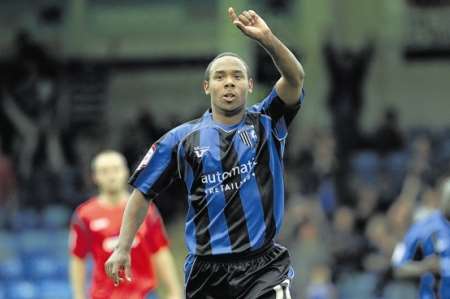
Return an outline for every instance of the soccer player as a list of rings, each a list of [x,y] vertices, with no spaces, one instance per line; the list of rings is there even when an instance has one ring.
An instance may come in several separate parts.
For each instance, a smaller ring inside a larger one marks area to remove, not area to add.
[[[433,213],[424,219],[414,224],[409,230],[405,236],[403,242],[396,246],[392,259],[396,276],[402,278],[420,278],[420,286],[419,291],[421,299],[450,299],[450,178],[447,178],[443,184],[441,198],[441,209]]]
[[[233,24],[244,34],[259,43],[271,57],[281,76],[268,96],[260,103],[246,108],[247,95],[253,91],[253,84],[247,64],[234,53],[222,53],[210,62],[205,72],[204,91],[211,99],[211,108],[200,118],[174,128],[153,144],[130,179],[131,184],[135,187],[127,204],[118,245],[105,265],[106,272],[116,284],[127,279],[130,267],[129,249],[136,230],[144,217],[143,212],[151,199],[155,198],[177,176],[184,180],[188,194],[188,207],[185,230],[185,239],[189,253],[185,262],[185,285],[187,298],[290,298],[289,286],[293,273],[288,250],[273,242],[281,227],[284,205],[283,158],[288,127],[298,111],[303,100],[304,71],[300,63],[287,47],[274,35],[263,19],[251,10],[236,14],[232,7],[227,11]],[[121,270],[125,270],[125,276],[120,275]]]
[[[104,272],[104,264],[116,245],[119,233],[120,225],[128,197],[127,184],[128,171],[125,159],[120,153],[113,151],[103,151],[94,158],[92,162],[93,178],[99,190],[99,195],[92,198],[78,207],[75,212],[71,223],[70,266],[70,277],[74,299],[85,299],[86,256],[90,253],[94,261],[93,274],[91,281],[90,299],[134,299],[151,298],[158,283],[153,269],[155,269],[160,280],[164,283],[168,290],[168,299],[182,298],[182,289],[177,279],[174,264],[161,218],[155,206],[151,205],[142,211],[145,221],[140,227],[133,241],[131,252],[131,257],[134,261],[132,269],[132,281],[116,287]]]

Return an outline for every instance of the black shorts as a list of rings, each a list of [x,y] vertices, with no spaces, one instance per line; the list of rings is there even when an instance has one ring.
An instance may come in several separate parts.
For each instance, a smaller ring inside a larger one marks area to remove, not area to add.
[[[227,255],[213,256],[200,256],[190,255],[186,258],[185,269],[185,277],[186,299],[238,299],[242,298],[249,299],[291,299],[289,288],[290,282],[294,275],[287,249],[277,244],[271,244],[253,254],[244,256]]]

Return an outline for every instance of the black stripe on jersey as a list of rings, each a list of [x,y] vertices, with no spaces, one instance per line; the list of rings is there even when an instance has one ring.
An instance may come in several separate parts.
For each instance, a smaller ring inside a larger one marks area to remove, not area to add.
[[[209,218],[205,191],[205,187],[201,180],[201,174],[203,169],[201,160],[194,160],[195,155],[194,152],[194,147],[200,145],[200,131],[195,131],[184,140],[183,144],[185,151],[185,157],[187,162],[191,167],[193,171],[193,183],[192,185],[195,190],[189,190],[191,197],[191,203],[194,210],[194,219],[196,235],[196,252],[200,254],[212,254],[211,239],[209,228]]]
[[[239,135],[241,139],[244,143],[246,145],[249,147],[253,146],[252,145],[250,137],[246,131],[243,131],[239,133]]]
[[[264,220],[266,228],[265,237],[265,244],[274,238],[276,231],[276,224],[274,215],[273,200],[274,200],[273,193],[273,180],[270,168],[269,144],[265,136],[265,129],[259,118],[255,115],[249,115],[248,117],[252,119],[251,123],[254,124],[256,133],[258,137],[258,144],[256,150],[256,159],[259,167],[255,167],[255,177],[261,198],[264,214]]]
[[[224,191],[225,203],[224,213],[228,226],[231,246],[233,251],[237,250],[242,251],[248,249],[250,245],[248,230],[242,231],[242,228],[247,228],[245,214],[244,213],[239,192],[239,188],[232,188]],[[233,167],[239,165],[239,157],[233,145],[233,137],[235,136],[235,132],[227,133],[219,129],[220,147],[220,154],[223,172],[227,171],[231,171]],[[230,185],[239,185],[241,180],[240,174],[228,177],[222,182],[223,186]]]
[[[272,101],[272,102],[268,109],[268,113],[272,118],[274,122],[279,121],[277,120],[284,116],[285,122],[286,122],[286,126],[290,126],[289,125],[293,119],[300,108],[301,105],[299,100],[297,104],[296,104],[292,106],[287,106],[279,97],[275,97]]]

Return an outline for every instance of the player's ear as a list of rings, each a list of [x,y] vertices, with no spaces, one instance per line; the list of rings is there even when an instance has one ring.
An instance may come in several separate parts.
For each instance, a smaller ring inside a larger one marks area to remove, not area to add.
[[[206,95],[209,95],[210,94],[209,87],[209,81],[205,80],[204,80],[203,84],[203,88]]]
[[[248,92],[251,93],[253,92],[254,82],[252,78],[250,78],[248,79],[248,83],[249,89],[248,87]]]

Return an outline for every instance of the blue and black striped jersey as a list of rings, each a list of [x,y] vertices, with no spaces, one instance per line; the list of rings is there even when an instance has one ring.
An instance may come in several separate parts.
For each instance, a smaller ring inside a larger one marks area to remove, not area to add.
[[[303,91],[297,105],[287,107],[274,90],[261,102],[246,109],[245,115],[240,123],[232,126],[226,126],[213,121],[211,112],[207,111],[201,118],[181,125],[168,132],[152,146],[130,179],[130,183],[148,198],[154,198],[169,185],[173,178],[179,176],[185,183],[188,195],[188,207],[185,230],[187,248],[190,253],[200,255],[243,253],[258,249],[272,241],[280,230],[284,210],[283,157],[288,127],[299,109],[304,97]]]
[[[422,259],[431,255],[438,255],[441,272],[437,275],[433,273],[425,273],[420,279],[420,285],[419,292],[422,299],[434,299],[446,298],[450,299],[450,224],[441,212],[435,212],[423,220],[416,223],[411,227],[405,236],[403,242],[398,245],[394,252],[392,260],[394,267],[398,267],[410,261]]]

